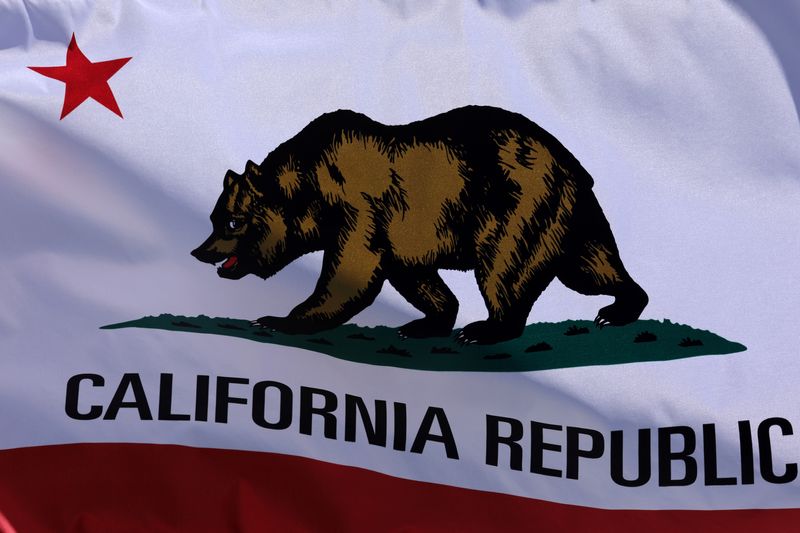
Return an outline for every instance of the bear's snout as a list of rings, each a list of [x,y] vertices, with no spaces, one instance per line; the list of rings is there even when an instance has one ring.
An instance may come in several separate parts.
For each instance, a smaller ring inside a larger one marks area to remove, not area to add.
[[[195,249],[190,252],[192,256],[202,262],[213,264],[215,264],[228,258],[228,257],[232,251],[220,249],[218,239],[212,234],[208,239]]]
[[[206,263],[214,264],[220,261],[219,255],[211,252],[205,249],[201,246],[191,251],[191,255],[200,261]]]

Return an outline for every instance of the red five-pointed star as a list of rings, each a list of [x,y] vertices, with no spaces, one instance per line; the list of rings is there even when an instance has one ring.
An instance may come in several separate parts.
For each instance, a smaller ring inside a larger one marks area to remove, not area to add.
[[[93,63],[80,51],[73,34],[67,50],[65,66],[37,67],[27,67],[38,73],[65,83],[65,94],[61,116],[61,120],[87,99],[92,98],[119,116],[123,116],[108,84],[108,80],[131,59],[131,57]]]

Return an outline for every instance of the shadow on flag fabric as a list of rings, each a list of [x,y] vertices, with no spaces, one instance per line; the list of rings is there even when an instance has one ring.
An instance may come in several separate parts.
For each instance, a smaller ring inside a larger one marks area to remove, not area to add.
[[[498,531],[539,529],[545,531],[787,531],[800,520],[797,317],[800,183],[797,61],[799,11],[787,3],[728,2],[668,3],[545,1],[385,2],[370,3],[110,2],[95,5],[13,2],[0,6],[0,379],[0,531]]]

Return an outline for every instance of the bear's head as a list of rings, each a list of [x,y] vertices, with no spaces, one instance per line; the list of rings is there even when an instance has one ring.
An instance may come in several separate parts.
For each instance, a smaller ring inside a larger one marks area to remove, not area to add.
[[[289,164],[269,173],[249,160],[242,176],[229,170],[225,176],[223,190],[210,217],[213,227],[212,234],[190,254],[202,262],[214,264],[221,263],[217,270],[218,276],[229,279],[239,279],[251,273],[263,278],[270,277],[304,254],[321,249],[320,205],[307,194],[303,194],[299,173]]]

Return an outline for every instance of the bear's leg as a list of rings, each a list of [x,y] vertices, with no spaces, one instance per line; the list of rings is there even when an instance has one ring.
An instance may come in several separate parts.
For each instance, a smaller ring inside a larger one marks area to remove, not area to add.
[[[607,243],[590,241],[585,243],[577,256],[573,258],[567,258],[557,274],[559,279],[566,287],[586,295],[609,295],[615,297],[615,301],[598,312],[595,322],[600,328],[606,325],[620,326],[636,321],[648,302],[648,297],[644,290],[631,278],[624,268],[615,247],[609,247]]]
[[[473,322],[465,326],[457,336],[457,341],[463,344],[491,344],[519,337],[523,332],[527,318],[535,301],[555,277],[552,267],[549,262],[545,264],[537,264],[532,260],[506,277],[500,275],[501,273],[494,270],[483,272],[480,268],[476,268],[476,277],[490,315],[487,320]]]
[[[484,253],[479,256],[475,270],[475,275],[489,314],[488,320],[467,324],[457,336],[457,340],[463,344],[491,344],[515,338],[522,334],[528,316],[535,301],[555,277],[561,233],[554,224],[537,233],[513,235],[507,232],[499,236],[492,245],[484,248]]]
[[[570,250],[561,263],[557,274],[560,281],[569,288],[584,295],[610,295],[615,297],[615,301],[598,312],[595,322],[600,328],[606,325],[620,326],[636,321],[648,302],[648,297],[644,290],[632,279],[624,267],[609,225],[593,196],[583,199],[581,218],[584,222],[574,234],[576,239],[582,239],[572,243]]]
[[[324,254],[321,275],[311,296],[292,310],[287,317],[264,316],[252,322],[253,325],[291,334],[309,334],[332,328],[343,324],[372,303],[379,293],[385,279],[381,269],[381,256],[369,250],[362,240],[350,239],[340,248],[328,250]],[[367,232],[361,232],[362,237]]]
[[[388,275],[388,280],[397,291],[416,308],[424,313],[425,317],[408,323],[398,329],[398,334],[402,337],[420,338],[442,336],[449,336],[455,322],[458,309],[458,302],[456,298],[441,278],[435,269],[400,269]]]

